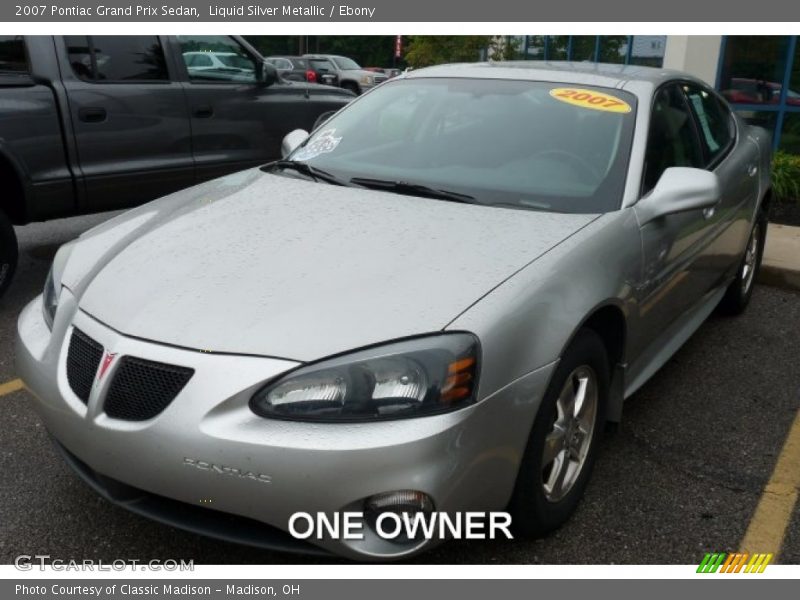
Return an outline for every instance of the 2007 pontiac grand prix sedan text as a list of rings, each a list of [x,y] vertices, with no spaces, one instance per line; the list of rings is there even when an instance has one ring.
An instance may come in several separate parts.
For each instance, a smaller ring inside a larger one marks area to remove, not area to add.
[[[767,133],[744,123],[710,87],[686,74],[638,67],[557,64],[540,66],[498,63],[444,66],[417,71],[378,86],[315,128],[313,134],[295,130],[284,139],[285,159],[178,192],[116,217],[59,249],[44,291],[21,314],[18,327],[18,365],[39,414],[71,466],[105,497],[153,518],[219,537],[272,547],[326,550],[361,560],[405,557],[437,542],[420,538],[382,539],[373,527],[382,512],[509,511],[517,535],[539,535],[559,527],[574,510],[588,481],[603,424],[621,419],[623,401],[645,382],[716,308],[735,314],[747,306],[765,240],[771,143]],[[365,512],[364,539],[297,541],[287,533],[289,519],[296,513]],[[214,511],[198,505],[212,497]]]

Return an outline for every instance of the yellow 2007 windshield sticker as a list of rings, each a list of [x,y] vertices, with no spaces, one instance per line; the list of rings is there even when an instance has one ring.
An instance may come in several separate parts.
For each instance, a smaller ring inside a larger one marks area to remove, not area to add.
[[[619,98],[609,95],[586,89],[570,88],[556,88],[549,91],[552,97],[560,101],[573,105],[585,108],[610,112],[621,113],[629,113],[631,109],[630,105]]]

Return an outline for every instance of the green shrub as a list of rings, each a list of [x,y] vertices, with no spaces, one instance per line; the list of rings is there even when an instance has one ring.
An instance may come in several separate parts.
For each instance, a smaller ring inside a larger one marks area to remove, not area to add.
[[[787,201],[795,201],[800,202],[800,156],[786,153],[782,151],[778,151],[773,155],[772,164],[772,178],[773,192],[778,200]]]

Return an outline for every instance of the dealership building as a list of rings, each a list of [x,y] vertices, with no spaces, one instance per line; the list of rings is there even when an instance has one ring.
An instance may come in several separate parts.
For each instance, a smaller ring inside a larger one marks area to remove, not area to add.
[[[524,59],[531,60],[566,60],[645,65],[686,71],[702,79],[719,90],[745,119],[772,131],[775,148],[800,155],[800,45],[797,36],[694,36],[519,36],[513,39]]]

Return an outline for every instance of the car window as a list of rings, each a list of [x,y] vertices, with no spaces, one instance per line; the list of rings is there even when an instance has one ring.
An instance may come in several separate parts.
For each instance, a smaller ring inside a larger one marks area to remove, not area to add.
[[[523,209],[581,213],[599,213],[619,209],[625,180],[636,110],[636,97],[625,91],[600,88],[574,89],[562,84],[531,81],[431,77],[389,81],[335,115],[321,127],[290,158],[305,162],[345,179],[367,178],[416,184],[469,196],[474,203]]]
[[[163,49],[157,36],[64,36],[70,63],[75,74],[82,79],[100,82],[162,81],[169,80]]]
[[[228,36],[177,36],[181,52],[190,81],[197,81],[227,83],[247,83],[256,81],[256,59],[235,40]],[[195,62],[198,56],[203,58],[199,59],[202,63]]]
[[[708,164],[712,163],[726,152],[733,140],[734,134],[732,116],[728,110],[713,93],[697,85],[685,84],[683,87],[699,125],[701,139],[708,156]]]
[[[0,36],[0,72],[10,73],[24,73],[28,72],[28,68],[25,49],[24,41],[22,36]]]
[[[270,58],[272,59],[267,59],[270,63],[274,65],[277,69],[288,70],[293,69],[293,65],[288,59],[280,58]]]
[[[677,85],[671,85],[661,89],[654,99],[646,149],[643,185],[643,192],[646,193],[653,189],[663,173],[667,168],[680,166],[703,168],[704,161],[694,124],[683,94]]]
[[[325,72],[335,71],[333,64],[329,60],[325,59],[313,59],[313,58],[309,60],[312,69],[316,71]]]
[[[349,58],[345,57],[335,57],[331,60],[342,70],[359,70],[361,69],[360,65],[353,60]]]

